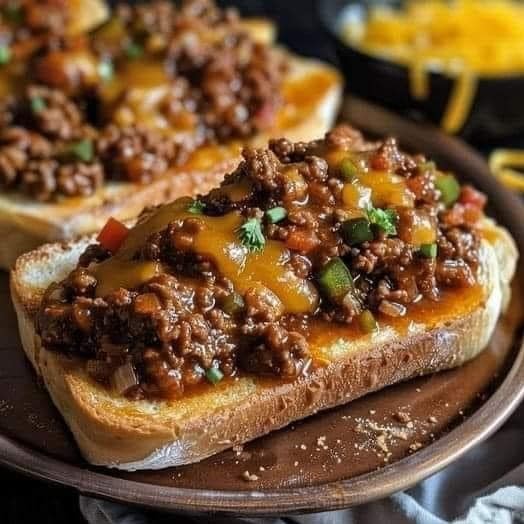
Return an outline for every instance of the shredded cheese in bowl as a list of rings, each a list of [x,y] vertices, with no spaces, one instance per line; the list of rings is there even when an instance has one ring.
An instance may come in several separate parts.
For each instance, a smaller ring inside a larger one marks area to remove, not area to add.
[[[435,0],[407,0],[401,10],[381,5],[371,8],[367,17],[349,16],[342,21],[341,35],[347,43],[365,52],[409,67],[412,96],[421,101],[429,96],[429,84],[428,73],[432,71],[443,73],[455,78],[455,85],[441,123],[445,130],[452,133],[460,131],[469,114],[476,93],[478,77],[497,77],[524,74],[524,2],[516,0],[457,0],[453,1]]]

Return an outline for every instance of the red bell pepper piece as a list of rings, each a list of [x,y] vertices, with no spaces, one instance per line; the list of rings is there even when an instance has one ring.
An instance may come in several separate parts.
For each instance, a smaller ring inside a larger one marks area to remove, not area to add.
[[[119,221],[111,217],[102,229],[97,237],[99,243],[113,254],[117,252],[129,234],[129,228]]]

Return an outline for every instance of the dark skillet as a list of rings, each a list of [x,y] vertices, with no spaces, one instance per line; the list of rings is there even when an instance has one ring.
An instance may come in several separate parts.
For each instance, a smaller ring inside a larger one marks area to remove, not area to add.
[[[360,9],[364,17],[369,7],[378,4],[386,4],[399,7],[403,0],[367,0],[361,1],[349,0],[317,0],[317,7],[321,23],[334,43],[340,62],[341,67],[346,76],[348,91],[400,112],[419,114],[435,123],[440,122],[453,86],[453,80],[443,74],[430,73],[430,96],[423,102],[415,100],[410,93],[408,71],[406,67],[366,54],[349,45],[340,38],[338,31],[342,12],[346,9]],[[460,133],[463,138],[478,144],[484,144],[524,132],[524,75],[485,78],[480,79],[476,96],[471,113]]]

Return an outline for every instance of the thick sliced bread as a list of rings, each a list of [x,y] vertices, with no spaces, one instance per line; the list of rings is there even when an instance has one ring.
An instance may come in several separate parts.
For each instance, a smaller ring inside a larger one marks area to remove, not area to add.
[[[226,146],[208,147],[199,149],[186,165],[168,172],[150,184],[141,186],[129,183],[107,183],[93,196],[86,198],[72,198],[53,203],[41,203],[19,194],[5,193],[0,195],[0,234],[4,240],[0,248],[0,268],[10,268],[19,255],[45,242],[61,241],[99,230],[110,216],[123,220],[137,216],[144,207],[172,200],[176,197],[206,192],[219,184],[224,174],[233,170],[239,162],[242,144],[237,143]],[[341,98],[342,86],[341,77],[334,69],[318,61],[290,56],[290,70],[283,87],[284,107],[277,119],[278,125],[268,133],[261,134],[250,140],[249,145],[264,145],[270,137],[286,136],[293,141],[303,140],[307,141],[323,135],[334,123]]]
[[[325,365],[291,383],[276,380],[271,383],[246,377],[221,383],[195,395],[170,402],[132,401],[113,394],[90,379],[78,360],[44,350],[35,331],[34,320],[44,291],[51,282],[60,280],[67,275],[90,240],[86,238],[73,243],[45,245],[19,259],[11,276],[12,296],[17,313],[23,346],[38,373],[42,376],[52,399],[64,417],[86,459],[93,464],[109,466],[127,470],[164,468],[198,461],[236,444],[241,444],[321,410],[341,404],[394,383],[420,375],[458,366],[476,356],[487,344],[509,294],[509,284],[514,274],[518,254],[513,240],[505,230],[486,219],[484,226],[486,234],[481,246],[480,287],[465,300],[460,290],[450,297],[453,301],[434,306],[429,313],[398,325],[382,326],[378,333],[357,338],[345,335],[344,328],[337,327],[336,333],[324,333],[311,343],[315,353]]]

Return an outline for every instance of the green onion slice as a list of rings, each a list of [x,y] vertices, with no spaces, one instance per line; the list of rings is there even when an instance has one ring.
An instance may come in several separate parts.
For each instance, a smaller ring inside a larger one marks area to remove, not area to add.
[[[222,380],[224,376],[222,372],[218,368],[214,367],[210,367],[206,372],[206,377],[209,382],[213,384],[216,384]]]
[[[283,220],[287,215],[287,210],[283,207],[275,207],[266,211],[266,216],[269,223],[274,224],[275,224]]]
[[[439,174],[436,178],[435,185],[437,189],[441,192],[441,201],[448,207],[452,206],[456,202],[459,197],[460,193],[460,186],[459,184],[453,175]]]
[[[429,244],[425,244],[421,245],[419,251],[422,256],[426,258],[436,258],[438,253],[438,248],[436,243],[433,243]]]
[[[370,221],[363,217],[359,218],[356,218],[345,221],[341,226],[341,233],[346,243],[350,246],[361,244],[364,242],[373,240],[374,237]]]

